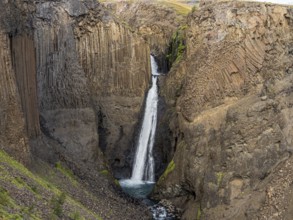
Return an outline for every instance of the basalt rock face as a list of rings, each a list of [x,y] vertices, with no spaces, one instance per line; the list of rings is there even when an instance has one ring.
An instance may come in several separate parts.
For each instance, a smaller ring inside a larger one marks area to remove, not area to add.
[[[35,63],[35,59],[28,60],[29,55],[34,58],[34,48],[32,36],[30,31],[24,32],[25,26],[30,19],[27,12],[34,9],[25,3],[25,7],[19,2],[10,3],[7,1],[1,1],[0,7],[6,9],[0,15],[1,20],[0,25],[0,39],[1,37],[0,53],[1,59],[0,63],[1,69],[0,92],[0,101],[1,105],[0,109],[0,141],[1,149],[5,150],[19,160],[25,163],[30,162],[30,153],[28,145],[28,137],[35,136],[39,133],[38,116],[36,104]],[[23,33],[16,36],[16,32],[23,32]],[[31,80],[33,83],[29,84]]]
[[[140,34],[143,38],[147,40],[150,46],[152,52],[156,57],[159,63],[159,67],[162,72],[166,72],[169,68],[165,58],[167,51],[169,43],[173,34],[179,26],[185,22],[185,17],[177,12],[173,9],[163,5],[158,2],[154,1],[136,1],[132,2],[126,1],[122,1],[118,2],[107,2],[103,3],[110,11],[125,23],[133,30]]]
[[[1,105],[0,110],[0,115],[1,119],[0,126],[1,131],[0,138],[1,149],[4,149],[12,155],[16,155],[16,158],[26,163],[29,158],[29,152],[27,142],[27,137],[25,134],[25,125],[21,109],[19,93],[18,92],[16,83],[15,74],[12,67],[9,38],[6,34],[0,32],[0,39],[1,37],[0,46],[1,48],[0,53],[1,59],[0,63],[1,73],[0,87],[1,91],[0,98]]]
[[[100,214],[106,219],[121,219],[120,213],[126,219],[135,219],[137,210],[143,213],[144,209],[118,196],[114,188],[113,178],[108,170],[107,159],[115,172],[129,174],[131,165],[125,162],[128,152],[133,151],[132,147],[133,138],[144,99],[144,94],[149,85],[150,69],[149,47],[143,39],[120,24],[96,1],[88,1],[0,1],[0,8],[8,9],[0,13],[0,74],[0,140],[1,148],[8,152],[14,157],[24,162],[30,161],[33,168],[36,156],[52,164],[61,161],[73,170],[74,174],[78,175],[86,185],[94,186],[95,195],[102,201],[99,205]],[[142,218],[148,218],[145,213],[141,214]]]
[[[37,5],[34,23],[36,29],[35,34],[38,81],[38,90],[42,127],[50,137],[58,141],[68,154],[74,159],[84,161],[96,159],[100,145],[114,170],[127,167],[129,173],[130,165],[125,163],[126,152],[131,151],[133,134],[144,98],[144,92],[148,86],[150,70],[149,57],[149,49],[143,39],[137,36],[118,23],[95,1],[87,1],[83,3],[79,1],[62,1],[60,2],[44,2]]]
[[[4,1],[0,3],[8,10],[1,13],[1,29],[3,33],[2,68],[10,76],[1,75],[7,79],[1,81],[3,90],[3,99],[7,99],[6,90],[11,87],[10,95],[14,91],[13,97],[8,100],[18,106],[11,113],[20,107],[19,118],[15,117],[15,121],[19,123],[19,127],[24,127],[23,134],[33,140],[39,137],[42,132],[59,143],[66,154],[79,161],[93,160],[99,150],[99,136],[101,136],[101,147],[108,146],[103,150],[108,158],[115,158],[119,167],[124,166],[126,151],[131,150],[133,133],[144,98],[144,93],[148,86],[150,73],[149,50],[144,40],[115,21],[103,8],[97,1],[41,1],[37,3],[17,1],[12,2]],[[42,153],[43,149],[37,147],[33,150],[38,153]],[[1,120],[3,129],[7,126],[5,120]],[[8,131],[13,136],[14,132]],[[21,125],[23,118],[25,122]],[[6,139],[9,135],[4,135]]]
[[[141,38],[116,22],[108,18],[107,22],[101,22],[94,26],[91,24],[93,18],[89,17],[80,21],[78,26],[75,31],[78,37],[77,44],[80,61],[87,77],[89,86],[91,93],[91,103],[94,107],[97,116],[97,121],[100,138],[100,145],[109,161],[116,177],[124,178],[130,175],[132,164],[128,154],[133,155],[135,149],[133,143],[134,131],[137,127],[137,123],[143,105],[144,95],[149,83],[150,73],[149,49],[145,41]],[[88,25],[84,29],[84,23]]]
[[[290,116],[293,112],[292,105],[292,45],[293,40],[292,29],[292,9],[288,7],[259,3],[228,2],[208,5],[192,13],[188,19],[186,59],[173,68],[162,84],[162,93],[169,107],[166,115],[172,119],[169,124],[175,155],[168,168],[157,184],[154,194],[155,198],[167,198],[183,209],[182,219],[250,219],[290,219],[292,207],[289,202],[292,198],[292,188],[288,183],[293,181],[290,169],[292,146],[292,124]]]

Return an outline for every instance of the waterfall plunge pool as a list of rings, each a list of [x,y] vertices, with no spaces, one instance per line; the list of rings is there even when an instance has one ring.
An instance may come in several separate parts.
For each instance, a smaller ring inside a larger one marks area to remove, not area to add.
[[[120,180],[120,185],[125,193],[126,193],[132,197],[140,199],[146,199],[147,197],[151,192],[155,184],[155,182],[143,181],[134,181],[130,179],[126,179],[124,180]]]
[[[156,220],[174,220],[176,219],[173,213],[167,211],[167,209],[163,206],[152,200],[148,199],[148,196],[151,192],[155,184],[155,182],[145,181],[137,181],[129,179],[124,179],[119,181],[121,187],[123,191],[129,195],[134,198],[141,199],[143,203],[147,205],[152,213],[153,219]]]

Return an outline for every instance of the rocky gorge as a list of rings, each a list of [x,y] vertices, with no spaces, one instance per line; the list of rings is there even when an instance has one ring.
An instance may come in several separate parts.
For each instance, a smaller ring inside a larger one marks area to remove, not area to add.
[[[163,4],[159,1],[124,1],[120,2],[85,0],[24,1],[20,0],[8,1],[0,1],[0,8],[6,8],[0,14],[0,173],[0,219],[43,219],[150,219],[150,212],[141,201],[127,196],[120,189],[117,179],[128,178],[131,174],[136,143],[142,117],[146,92],[150,85],[151,72],[150,53],[155,56],[160,69],[158,119],[154,149],[156,185],[150,197],[166,206],[176,207],[181,219],[292,219],[292,148],[292,129],[293,11],[291,6],[254,2],[230,1],[202,1],[186,12],[188,1],[167,1]]]

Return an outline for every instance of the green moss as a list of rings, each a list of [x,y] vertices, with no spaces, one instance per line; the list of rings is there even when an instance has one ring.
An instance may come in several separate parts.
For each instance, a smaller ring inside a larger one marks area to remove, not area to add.
[[[200,220],[201,216],[201,208],[199,207],[197,211],[197,215],[196,220]]]
[[[159,180],[159,182],[164,180],[164,178],[165,180],[167,176],[175,169],[175,164],[173,159],[169,164],[168,166],[162,175]]]
[[[217,181],[217,185],[220,186],[222,182],[224,175],[224,173],[222,172],[218,172],[216,173]]]
[[[120,186],[120,184],[118,180],[116,178],[114,181],[115,185]]]
[[[109,175],[109,171],[107,170],[104,170],[100,171],[100,175],[101,174],[106,176]]]

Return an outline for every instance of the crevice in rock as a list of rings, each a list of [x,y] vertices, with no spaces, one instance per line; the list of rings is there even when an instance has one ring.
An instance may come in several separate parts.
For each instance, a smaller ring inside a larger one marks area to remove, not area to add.
[[[109,132],[106,125],[105,127],[105,123],[106,115],[100,110],[99,109],[97,116],[98,124],[97,122],[98,128],[99,144],[100,147],[103,152],[105,152],[107,147],[107,137],[109,133]]]

